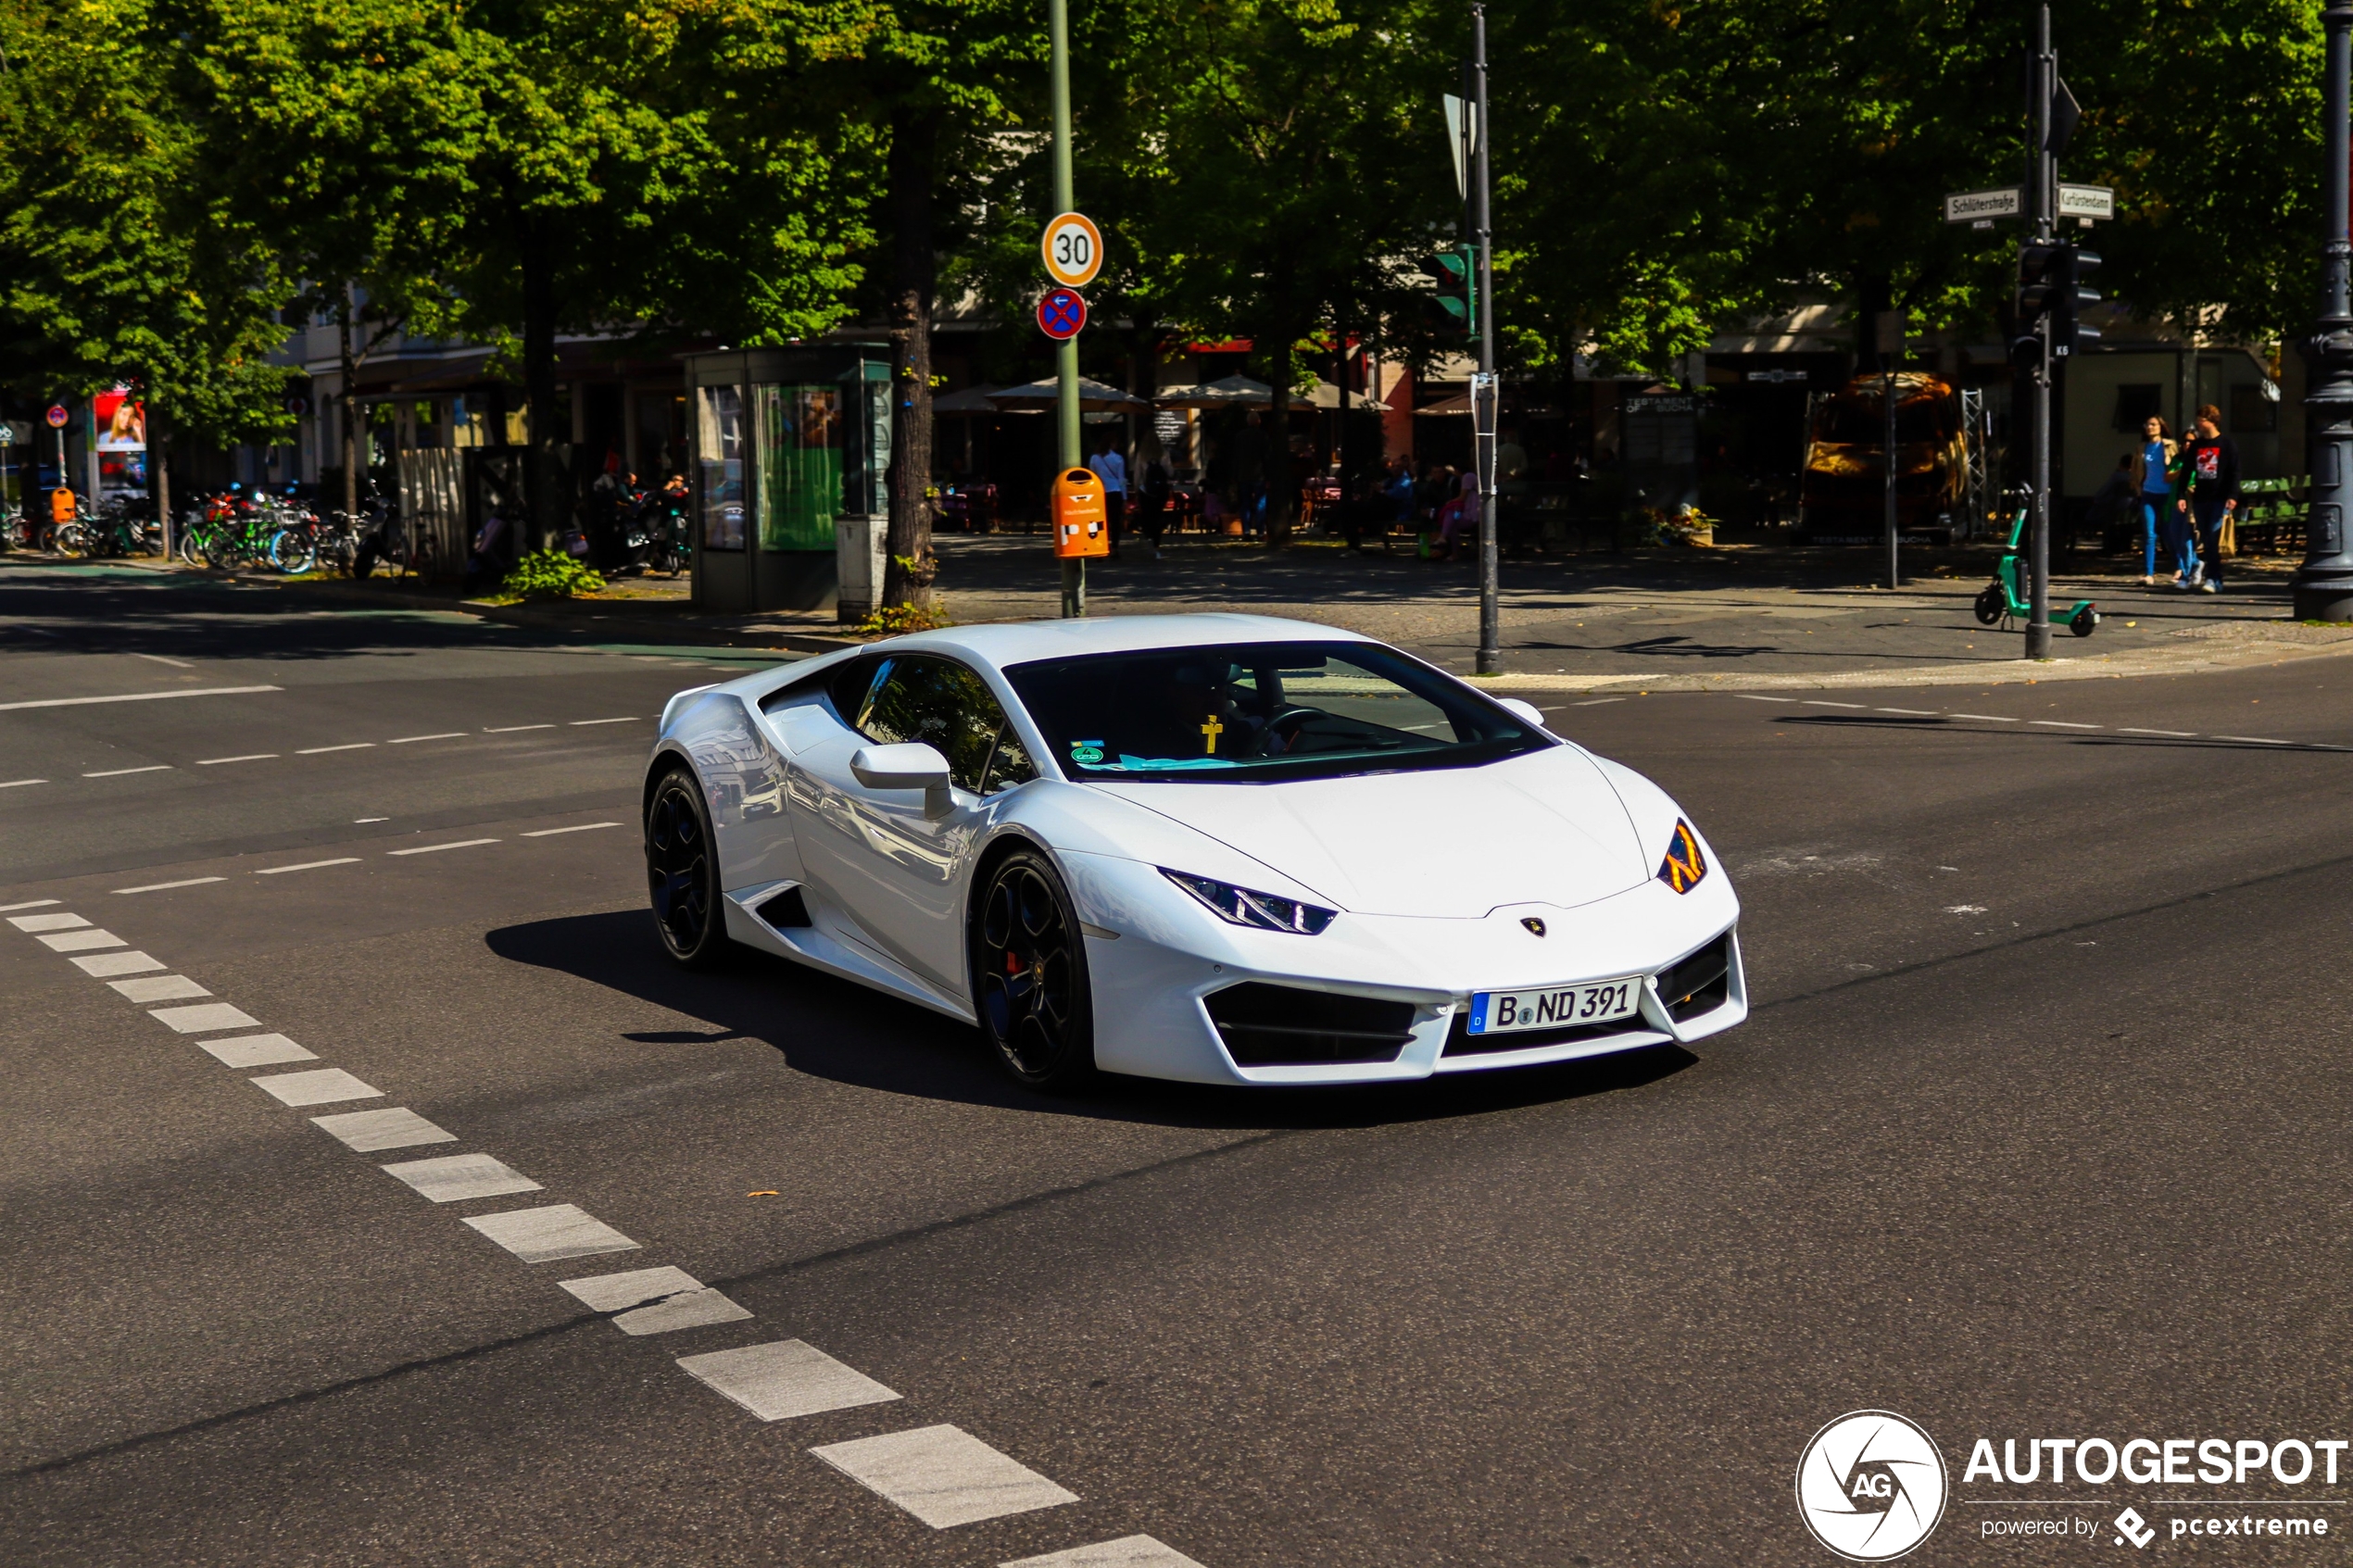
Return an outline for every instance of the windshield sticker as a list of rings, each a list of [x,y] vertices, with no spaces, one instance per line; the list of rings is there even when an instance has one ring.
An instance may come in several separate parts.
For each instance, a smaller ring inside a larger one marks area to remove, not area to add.
[[[1104,759],[1103,741],[1097,739],[1072,741],[1070,747],[1071,761],[1081,764],[1099,764]]]

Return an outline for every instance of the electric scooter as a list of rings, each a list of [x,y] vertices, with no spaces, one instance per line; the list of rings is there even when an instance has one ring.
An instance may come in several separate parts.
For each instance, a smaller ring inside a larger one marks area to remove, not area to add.
[[[1995,579],[1978,596],[1973,608],[1977,621],[1985,627],[2030,618],[2032,609],[2021,577],[2025,567],[2020,549],[2027,527],[2028,512],[2023,507],[2017,512],[2009,542],[1997,566]],[[2093,600],[2080,600],[2061,618],[2076,637],[2089,636],[2101,620]]]

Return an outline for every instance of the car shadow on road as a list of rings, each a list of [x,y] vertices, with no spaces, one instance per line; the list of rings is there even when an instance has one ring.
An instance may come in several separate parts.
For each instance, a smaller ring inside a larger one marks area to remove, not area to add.
[[[1680,1047],[1665,1047],[1546,1067],[1470,1073],[1391,1085],[1236,1088],[1107,1076],[1082,1092],[1049,1096],[1027,1090],[999,1072],[973,1027],[780,959],[745,950],[712,972],[686,972],[668,960],[644,911],[627,910],[547,919],[493,930],[484,942],[501,959],[572,975],[711,1026],[643,1032],[619,1036],[635,1044],[686,1045],[756,1040],[778,1051],[796,1072],[877,1092],[1059,1115],[1173,1126],[1257,1130],[1364,1126],[1485,1114],[1636,1088],[1680,1073],[1699,1060]]]

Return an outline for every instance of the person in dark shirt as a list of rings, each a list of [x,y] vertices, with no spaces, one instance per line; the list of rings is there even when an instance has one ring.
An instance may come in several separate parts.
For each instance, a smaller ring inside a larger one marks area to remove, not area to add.
[[[2209,403],[2199,408],[2194,436],[2182,446],[2181,460],[2184,489],[2177,507],[2194,520],[2197,533],[2200,581],[2187,585],[2209,594],[2220,592],[2222,571],[2219,539],[2224,523],[2236,509],[2240,466],[2234,444],[2219,431],[2220,408]]]

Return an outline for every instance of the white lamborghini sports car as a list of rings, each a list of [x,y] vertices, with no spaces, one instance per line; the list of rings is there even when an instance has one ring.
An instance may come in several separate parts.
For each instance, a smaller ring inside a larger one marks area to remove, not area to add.
[[[1705,841],[1673,800],[1644,777],[1549,734],[1530,704],[1496,698],[1392,648],[1344,632],[1284,620],[1227,615],[1148,615],[982,626],[912,634],[677,695],[667,706],[644,785],[645,840],[653,909],[671,955],[698,966],[734,943],[780,955],[977,1025],[1009,1072],[1034,1086],[1063,1085],[1097,1070],[1208,1084],[1373,1083],[1556,1061],[1711,1035],[1747,1016],[1734,892]]]

